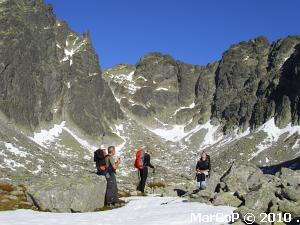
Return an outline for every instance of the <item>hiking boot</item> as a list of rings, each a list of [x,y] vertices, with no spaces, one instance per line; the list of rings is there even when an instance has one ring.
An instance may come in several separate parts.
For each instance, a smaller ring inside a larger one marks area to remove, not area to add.
[[[120,199],[119,199],[114,203],[125,204],[125,201]]]
[[[111,204],[107,204],[105,207],[113,209],[114,208],[114,204],[110,203]]]

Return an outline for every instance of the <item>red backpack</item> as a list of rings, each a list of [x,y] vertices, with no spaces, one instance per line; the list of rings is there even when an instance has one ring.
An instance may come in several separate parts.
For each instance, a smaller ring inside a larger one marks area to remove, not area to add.
[[[136,153],[136,157],[134,165],[137,169],[143,169],[144,165],[144,157],[145,151],[143,149],[139,148]]]

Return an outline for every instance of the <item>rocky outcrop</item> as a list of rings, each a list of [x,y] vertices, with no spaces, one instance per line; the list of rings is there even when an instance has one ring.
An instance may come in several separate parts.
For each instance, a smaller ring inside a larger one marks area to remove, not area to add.
[[[266,74],[267,63],[269,51],[269,43],[265,38],[261,37],[247,42],[242,42],[233,46],[227,51],[223,55],[222,59],[216,73],[216,89],[215,98],[213,104],[213,116],[217,118],[225,120],[225,129],[231,129],[235,126],[243,126],[248,127],[251,117],[253,108],[256,102],[256,92],[260,81]]]
[[[209,190],[201,191],[197,194],[191,196],[191,200],[216,205],[228,205],[238,208],[234,211],[240,214],[240,218],[244,218],[247,213],[251,213],[255,215],[257,224],[266,224],[259,222],[262,220],[261,213],[274,213],[279,214],[290,213],[294,219],[299,217],[299,190],[299,171],[294,171],[287,168],[283,168],[275,175],[270,175],[264,174],[257,168],[253,165],[249,164],[235,164],[225,173],[221,179],[217,189],[213,192]],[[233,224],[245,224],[241,220]]]
[[[0,35],[0,110],[9,118],[16,123],[32,130],[37,129],[43,123],[51,123],[58,120],[71,120],[81,131],[92,136],[96,136],[105,132],[110,133],[110,125],[119,118],[124,117],[107,84],[102,78],[97,56],[91,44],[89,34],[78,35],[69,29],[66,23],[55,18],[50,5],[45,6],[42,0],[27,1],[23,0],[19,1],[1,1],[1,10],[0,27],[2,31]]]
[[[77,177],[75,174],[74,177],[58,177],[55,179],[44,181],[36,182],[29,187],[28,194],[30,200],[38,209],[43,211],[60,212],[89,212],[94,211],[103,207],[104,205],[104,198],[106,190],[106,182],[103,176],[92,175],[81,177]]]

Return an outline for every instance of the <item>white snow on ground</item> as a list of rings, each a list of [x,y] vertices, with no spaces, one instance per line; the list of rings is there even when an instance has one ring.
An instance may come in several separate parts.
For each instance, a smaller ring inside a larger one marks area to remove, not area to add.
[[[82,139],[72,131],[64,125],[67,123],[64,121],[59,124],[55,124],[54,127],[49,130],[42,130],[38,133],[34,133],[34,136],[29,138],[41,146],[45,148],[48,148],[51,144],[51,143],[55,142],[62,132],[65,131],[69,133],[81,146],[92,151],[96,149],[97,149],[97,147],[90,145],[87,141]]]
[[[89,76],[90,77],[98,75],[98,73],[96,72],[94,73],[89,73],[88,77]]]
[[[29,155],[27,152],[22,151],[15,147],[10,143],[5,143],[5,147],[8,148],[6,149],[12,153],[21,157],[25,157]]]
[[[41,172],[42,170],[42,166],[41,165],[37,165],[37,169],[34,171],[32,171],[33,174],[37,174]]]
[[[168,89],[163,87],[160,87],[155,90],[157,91],[162,91],[160,90],[164,91],[168,91]]]
[[[168,124],[164,123],[161,121],[156,117],[154,117],[154,120],[158,122],[157,123],[163,126],[168,126]]]
[[[136,78],[136,80],[141,79],[143,79],[145,82],[148,81],[145,77],[141,76],[138,76],[140,77]]]
[[[296,149],[300,148],[300,139],[298,139],[292,147],[292,149]]]
[[[81,146],[93,152],[94,150],[95,152],[95,148],[96,149],[98,148],[94,146],[89,144],[87,141],[82,139],[72,131],[68,128],[67,127],[63,127],[63,130],[67,131]]]
[[[25,167],[24,165],[19,163],[12,159],[4,158],[4,164],[7,166],[5,167],[15,171],[16,170],[15,167],[21,167],[25,168]]]
[[[214,140],[215,135],[214,135],[218,128],[219,127],[212,126],[209,120],[206,124],[200,125],[199,125],[189,131],[185,131],[185,127],[191,122],[190,120],[187,124],[179,125],[173,125],[171,129],[163,128],[165,129],[160,128],[154,129],[148,129],[152,132],[164,139],[170,141],[176,142],[182,140],[184,137],[187,142],[191,136],[202,129],[206,129],[209,131],[208,132],[205,137],[205,145],[210,144],[219,140]]]
[[[267,133],[268,136],[267,137],[263,142],[257,145],[257,150],[256,152],[252,154],[251,158],[248,160],[251,160],[262,152],[268,148],[272,146],[273,143],[277,142],[280,136],[286,133],[288,133],[288,137],[289,137],[295,133],[296,133],[300,134],[300,127],[299,125],[295,126],[293,126],[290,124],[288,124],[285,128],[281,129],[276,126],[274,117],[272,118],[264,124],[259,128],[258,128],[256,132],[258,132],[262,131],[266,133]]]
[[[209,120],[206,124],[202,125],[203,128],[201,129],[206,129],[207,131],[206,136],[205,134],[204,140],[200,146],[200,148],[204,148],[214,144],[220,141],[223,137],[223,135],[218,135],[218,132],[219,126],[213,126]]]
[[[64,120],[61,124],[55,125],[54,126],[52,129],[48,130],[42,130],[38,133],[34,133],[34,136],[29,138],[41,146],[47,148],[50,144],[51,142],[55,141],[55,140],[62,132],[65,125],[65,121]]]
[[[234,130],[233,134],[230,134],[223,137],[225,138],[221,138],[223,139],[218,143],[217,147],[219,147],[224,146],[224,145],[229,143],[240,139],[250,134],[250,128],[247,129],[247,130],[241,133],[239,133],[239,129]]]
[[[131,198],[128,204],[121,208],[108,211],[87,213],[59,213],[39,212],[28,210],[6,211],[0,213],[0,220],[1,224],[10,225],[74,225],[141,225],[156,225],[160,224],[169,225],[215,225],[228,224],[226,217],[232,214],[234,208],[223,206],[216,207],[199,203],[182,202],[182,198],[165,205],[160,204],[175,198],[146,197],[144,198]],[[206,216],[224,215],[223,221],[216,221],[216,218],[209,222],[199,222],[199,217],[197,215],[202,215],[202,219]]]
[[[116,154],[117,156],[121,156],[123,153],[124,147],[128,140],[128,136],[127,138],[125,131],[124,130],[124,125],[122,124],[117,124],[119,125],[114,125],[116,126],[112,128],[113,132],[119,136],[123,141],[120,145],[116,145],[115,148],[116,150]]]
[[[173,115],[174,116],[180,111],[184,109],[191,109],[195,107],[195,103],[193,103],[195,102],[191,103],[191,105],[187,107],[181,107],[176,110]]]
[[[61,62],[68,61],[68,59],[70,63],[70,67],[73,63],[72,58],[75,53],[79,51],[81,47],[87,43],[86,40],[84,40],[78,45],[77,46],[75,45],[78,39],[78,36],[73,43],[72,47],[71,45],[70,47],[69,44],[68,40],[66,40],[66,48],[64,49],[64,53],[65,55],[63,59],[62,58]]]
[[[249,56],[245,56],[247,57],[243,58],[244,61],[247,61],[249,58]]]
[[[138,90],[142,88],[136,84],[135,80],[136,80],[142,77],[141,76],[136,79],[133,79],[133,76],[135,71],[132,71],[128,74],[117,74],[119,75],[109,74],[109,75],[113,80],[115,82],[122,85],[123,87],[127,88],[129,93],[133,94]],[[148,81],[145,79],[144,77],[145,81]]]

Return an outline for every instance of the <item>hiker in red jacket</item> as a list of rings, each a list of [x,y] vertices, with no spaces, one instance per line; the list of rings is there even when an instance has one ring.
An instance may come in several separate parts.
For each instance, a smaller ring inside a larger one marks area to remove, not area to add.
[[[151,151],[147,150],[146,151],[142,148],[139,148],[136,155],[135,167],[138,169],[139,179],[139,183],[137,189],[137,190],[142,192],[143,194],[145,193],[144,191],[148,175],[148,167],[149,167],[153,169],[153,173],[155,172],[155,168],[151,163]]]

